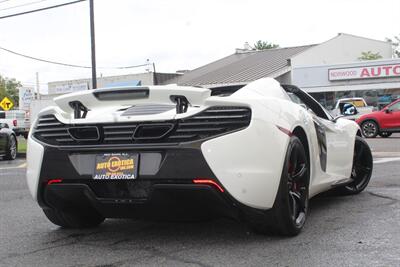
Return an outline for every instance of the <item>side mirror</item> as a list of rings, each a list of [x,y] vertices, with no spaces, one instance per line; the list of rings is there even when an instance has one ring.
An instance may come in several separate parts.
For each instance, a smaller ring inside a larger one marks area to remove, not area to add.
[[[350,103],[346,103],[343,107],[341,111],[341,114],[345,116],[351,116],[355,115],[359,113],[355,106],[354,105]]]
[[[387,114],[391,113],[391,110],[388,108],[383,111]]]

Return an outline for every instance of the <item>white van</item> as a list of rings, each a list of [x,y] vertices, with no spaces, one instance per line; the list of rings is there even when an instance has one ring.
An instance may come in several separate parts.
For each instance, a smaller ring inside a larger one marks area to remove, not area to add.
[[[24,136],[26,138],[29,131],[30,123],[29,124],[29,119],[27,116],[26,111],[22,110],[12,110],[8,111],[0,111],[0,123],[6,123],[10,126],[8,127],[13,130],[17,136],[20,135]]]

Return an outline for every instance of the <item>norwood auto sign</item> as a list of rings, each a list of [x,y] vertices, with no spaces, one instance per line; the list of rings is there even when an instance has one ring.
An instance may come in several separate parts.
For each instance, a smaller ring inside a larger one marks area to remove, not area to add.
[[[328,69],[329,75],[329,81],[341,80],[364,79],[374,78],[395,77],[400,77],[400,64],[394,64],[390,65],[380,65],[370,66],[356,67],[337,69]]]

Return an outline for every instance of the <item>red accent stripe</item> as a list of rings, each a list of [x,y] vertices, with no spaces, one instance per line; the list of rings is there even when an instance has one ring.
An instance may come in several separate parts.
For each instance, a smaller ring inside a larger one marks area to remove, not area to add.
[[[50,185],[56,183],[61,183],[62,181],[62,179],[52,179],[48,181],[47,184],[48,185]]]
[[[278,129],[290,137],[293,136],[293,133],[289,130],[285,128],[281,127],[277,125],[276,125]]]
[[[212,180],[208,179],[195,179],[194,178],[193,183],[198,184],[203,184],[212,185],[216,187],[220,192],[224,192],[224,190],[219,184]]]

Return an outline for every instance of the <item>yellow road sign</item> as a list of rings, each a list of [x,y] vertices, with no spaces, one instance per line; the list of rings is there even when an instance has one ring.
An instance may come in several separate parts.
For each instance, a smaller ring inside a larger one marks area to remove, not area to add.
[[[13,103],[9,98],[5,97],[4,97],[2,101],[1,100],[0,105],[3,109],[3,110],[7,111],[11,109],[12,108],[14,104]]]

